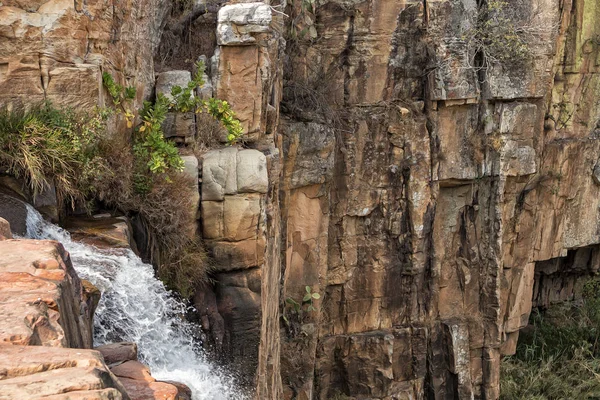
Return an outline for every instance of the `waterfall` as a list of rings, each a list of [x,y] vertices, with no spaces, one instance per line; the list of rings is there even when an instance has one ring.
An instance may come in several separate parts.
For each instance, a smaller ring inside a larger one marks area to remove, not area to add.
[[[27,236],[36,239],[50,239],[59,241],[69,251],[73,265],[79,276],[90,281],[103,293],[94,318],[94,342],[95,346],[122,341],[137,342],[140,361],[148,365],[153,376],[158,380],[170,380],[184,383],[192,389],[194,400],[246,399],[234,387],[233,380],[208,362],[202,351],[193,339],[192,329],[200,329],[182,319],[187,306],[172,296],[155,276],[152,265],[144,263],[131,249],[103,249],[73,241],[67,231],[46,221],[34,208],[27,205]]]

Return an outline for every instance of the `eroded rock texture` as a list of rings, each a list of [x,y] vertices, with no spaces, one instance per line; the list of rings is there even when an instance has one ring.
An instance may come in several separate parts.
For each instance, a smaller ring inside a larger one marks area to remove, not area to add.
[[[386,0],[345,3],[334,1],[318,4],[314,17],[317,37],[288,44],[283,107],[289,114],[281,122],[283,171],[280,176],[282,220],[282,299],[302,299],[307,284],[322,297],[313,303],[317,311],[304,313],[297,328],[288,323],[282,336],[282,374],[287,398],[327,398],[340,393],[358,398],[499,398],[499,356],[514,352],[519,329],[526,325],[532,305],[574,296],[575,278],[567,284],[566,275],[588,274],[597,267],[597,261],[567,261],[594,257],[586,247],[598,243],[598,185],[594,179],[598,148],[600,48],[597,43],[599,11],[596,1],[522,1],[514,6],[544,27],[531,40],[532,58],[523,66],[473,69],[458,37],[476,19],[477,5],[474,1],[399,2]],[[543,263],[560,258],[554,265],[568,264],[560,275]],[[283,304],[284,313],[294,316],[292,308]],[[534,276],[546,277],[537,283],[534,295]],[[565,293],[555,295],[556,286]]]
[[[168,3],[153,0],[101,1],[87,1],[33,0],[29,1],[9,0],[0,4],[0,101],[3,105],[34,104],[48,100],[58,104],[87,109],[106,103],[102,87],[102,72],[108,71],[114,74],[119,83],[135,86],[138,90],[138,101],[149,94],[154,83],[153,52],[157,46],[165,13],[168,9]]]
[[[198,288],[194,301],[210,344],[231,366],[240,368],[260,399],[327,399],[338,395],[374,399],[411,398],[499,398],[499,364],[501,355],[514,353],[519,330],[526,325],[531,308],[578,297],[585,279],[598,271],[600,179],[600,7],[596,0],[522,0],[510,2],[512,24],[529,28],[527,59],[516,62],[487,62],[483,53],[473,54],[464,37],[476,25],[483,2],[472,0],[401,1],[391,0],[340,1],[290,2],[290,4],[229,2],[213,15],[216,32],[207,85],[195,94],[228,100],[244,125],[244,146],[213,149],[200,158],[186,158],[186,172],[200,183],[192,212],[215,261],[215,284]],[[99,74],[105,70],[116,71],[120,82],[138,86],[138,100],[150,97],[154,83],[152,56],[160,37],[165,8],[150,0],[111,3],[9,2],[0,7],[0,102],[9,103],[47,99],[84,108],[104,103]],[[183,146],[202,128],[193,115],[171,114],[165,124],[165,134]],[[158,77],[156,91],[168,93],[169,83],[189,81],[191,71],[177,70]],[[303,303],[308,288],[319,295]]]

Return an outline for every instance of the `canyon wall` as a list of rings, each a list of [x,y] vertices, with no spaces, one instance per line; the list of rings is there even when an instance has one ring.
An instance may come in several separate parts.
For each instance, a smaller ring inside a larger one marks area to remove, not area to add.
[[[482,5],[473,0],[407,1],[384,0],[352,1],[291,2],[287,4],[229,3],[208,16],[216,21],[216,41],[208,74],[214,96],[229,101],[245,128],[244,149],[226,147],[208,151],[199,161],[200,231],[215,260],[215,285],[199,287],[194,300],[212,348],[233,368],[237,367],[261,399],[326,399],[341,395],[369,399],[414,398],[498,398],[500,356],[514,353],[520,329],[526,325],[531,308],[576,297],[585,279],[599,270],[600,218],[600,4],[594,0],[525,0],[514,2],[510,23],[531,28],[528,59],[513,64],[473,58],[465,38],[477,25]],[[0,7],[0,103],[27,103],[39,98],[79,107],[103,104],[100,71],[119,71],[118,80],[138,86],[138,102],[151,94],[154,83],[152,56],[159,44],[167,8],[147,1],[72,4],[53,2],[35,5],[9,2]]]

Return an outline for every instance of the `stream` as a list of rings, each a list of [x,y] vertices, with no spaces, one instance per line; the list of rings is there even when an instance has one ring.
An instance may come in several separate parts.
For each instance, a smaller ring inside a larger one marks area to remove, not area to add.
[[[171,380],[186,384],[191,388],[194,400],[246,399],[246,397],[236,390],[233,379],[208,361],[198,343],[194,341],[192,332],[200,328],[184,320],[186,305],[175,298],[155,276],[153,267],[145,263],[130,249],[104,249],[73,241],[67,231],[46,221],[34,208],[27,205],[27,237],[37,239],[50,239],[60,241],[71,256],[72,263],[80,278],[89,280],[103,293],[95,314],[94,323],[94,346],[123,341],[137,343],[140,361],[149,366],[153,377],[159,380]]]

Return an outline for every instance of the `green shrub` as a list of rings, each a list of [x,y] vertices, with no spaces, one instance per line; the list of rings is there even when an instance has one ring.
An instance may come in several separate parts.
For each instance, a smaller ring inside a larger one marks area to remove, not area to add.
[[[121,134],[110,134],[106,129],[106,122],[112,110],[95,110],[89,113],[78,113],[68,109],[58,109],[47,103],[28,110],[9,111],[5,109],[0,110],[0,171],[22,179],[34,194],[51,185],[55,185],[61,201],[66,206],[74,207],[76,203],[87,204],[96,201],[129,215],[138,215],[144,221],[151,240],[153,259],[158,267],[159,275],[171,289],[177,290],[185,297],[190,296],[194,287],[205,279],[209,264],[202,243],[191,235],[196,227],[194,196],[195,185],[190,178],[179,172],[182,162],[175,147],[152,130],[140,136],[137,132],[133,139]],[[154,107],[157,126],[161,120]],[[154,117],[144,114],[149,120]]]
[[[210,115],[222,124],[227,131],[227,140],[228,144],[233,144],[242,138],[243,132],[243,127],[228,103],[226,101],[213,98],[205,100],[193,95],[193,89],[200,87],[204,84],[203,76],[205,68],[203,62],[198,62],[195,66],[196,72],[193,79],[188,84],[185,88],[178,86],[174,86],[171,91],[171,95],[173,100],[168,107],[170,111],[185,112],[193,111],[198,114],[204,112]]]
[[[4,172],[24,180],[28,185],[34,195],[54,183],[60,198],[74,205],[75,201],[83,199],[86,194],[79,186],[81,179],[92,172],[93,164],[89,162],[94,156],[96,144],[104,130],[104,123],[109,113],[103,110],[99,110],[90,114],[79,114],[69,110],[59,110],[47,103],[27,110],[19,110],[12,112],[6,109],[0,109],[0,165]]]

